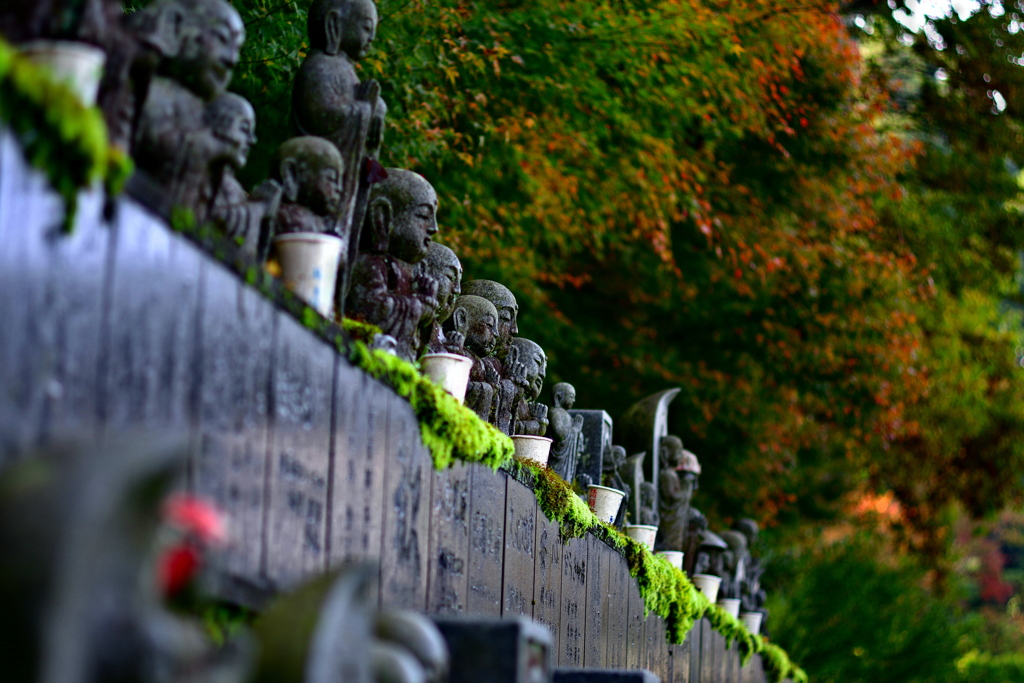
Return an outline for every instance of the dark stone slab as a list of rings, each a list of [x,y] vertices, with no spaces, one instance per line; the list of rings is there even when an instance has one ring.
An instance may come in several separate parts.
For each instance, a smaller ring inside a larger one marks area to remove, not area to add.
[[[557,658],[558,666],[579,667],[583,665],[588,605],[587,583],[589,575],[588,546],[588,538],[568,539],[563,548],[561,594],[561,624],[560,651]]]
[[[661,683],[661,679],[653,672],[645,669],[599,670],[584,668],[555,668],[552,683]]]
[[[274,309],[259,292],[242,284],[234,274],[212,260],[203,265],[202,303],[200,307],[199,332],[202,350],[197,371],[200,376],[200,396],[197,427],[199,447],[193,462],[191,486],[195,492],[216,502],[229,518],[231,538],[227,548],[217,558],[219,568],[226,573],[251,578],[259,576],[261,543],[252,540],[262,538],[271,375],[271,354],[275,321]]]
[[[545,627],[522,617],[497,620],[456,619],[437,619],[437,625],[448,645],[451,658],[451,669],[448,683],[531,683],[550,680],[552,668],[551,634]]]
[[[274,343],[271,400],[272,423],[268,464],[268,499],[266,541],[263,563],[265,576],[276,586],[286,587],[327,568],[326,523],[328,508],[329,457],[335,353],[287,314],[278,313]]]
[[[635,582],[630,576],[626,560],[618,552],[608,550],[608,589],[609,603],[605,611],[606,616],[605,621],[607,634],[606,645],[606,666],[610,668],[624,668],[627,664],[627,646],[629,621],[628,608],[628,588]]]
[[[427,570],[427,547],[429,540],[429,514],[430,486],[433,469],[431,458],[421,441],[418,423],[410,405],[403,399],[392,393],[388,400],[388,453],[381,560],[381,605],[423,610],[426,604]]]
[[[430,524],[430,564],[428,588],[427,613],[440,615],[451,615],[465,613],[468,587],[468,563],[470,543],[470,510],[471,470],[469,466],[460,463],[442,472],[435,472],[433,476]]]
[[[755,653],[751,658],[745,668],[746,672],[745,680],[751,683],[762,683],[767,679],[763,667],[763,661],[761,655]]]
[[[662,619],[652,612],[647,617],[645,621],[645,633],[646,661],[645,667],[653,671],[661,677],[662,660],[661,652],[664,641],[664,625]]]
[[[533,607],[533,619],[548,627],[552,635],[553,652],[557,655],[560,651],[561,621],[561,593],[563,548],[557,526],[545,517],[538,508],[536,529],[535,574],[535,583]]]
[[[689,683],[690,679],[690,662],[692,641],[692,637],[688,635],[682,644],[670,645],[670,650],[672,658],[672,683]]]
[[[716,649],[716,642],[710,624],[707,619],[703,619],[698,623],[701,630],[701,658],[699,683],[716,683],[716,678],[715,673],[719,658]]]
[[[589,533],[586,538],[588,547],[586,626],[585,630],[583,665],[588,668],[606,668],[607,624],[609,609],[609,581],[610,555],[615,553],[602,541]]]
[[[582,433],[584,440],[584,448],[577,465],[576,471],[577,477],[582,474],[588,475],[592,484],[600,484],[604,452],[612,444],[612,420],[609,414],[602,410],[568,410],[572,416],[581,415],[584,419]]]
[[[507,475],[503,472],[494,472],[485,466],[473,465],[470,504],[470,548],[468,578],[469,588],[467,599],[467,613],[476,616],[500,616],[502,605],[502,575],[504,548],[505,502]]]
[[[688,683],[700,683],[701,678],[701,674],[703,646],[703,641],[702,637],[703,633],[702,622],[697,622],[691,629],[687,637],[690,646],[689,651],[690,663],[689,676]]]
[[[503,616],[532,616],[535,590],[535,558],[538,506],[534,493],[524,485],[512,478],[507,478],[503,579]]]
[[[197,339],[200,290],[200,264],[207,258],[190,243],[175,234],[131,202],[124,201],[119,206],[115,229],[108,327],[103,365],[105,375],[99,405],[103,413],[106,432],[115,433],[126,428],[158,427],[187,428],[192,427],[198,407]]]
[[[330,521],[330,565],[336,566],[350,560],[379,560],[381,554],[385,500],[384,489],[389,456],[388,445],[388,407],[392,391],[340,358],[336,368],[334,412],[334,465],[331,473],[333,484]]]
[[[635,580],[631,580],[628,584],[627,592],[628,596],[627,617],[627,652],[626,656],[627,668],[645,668],[647,664],[646,656],[644,604]]]

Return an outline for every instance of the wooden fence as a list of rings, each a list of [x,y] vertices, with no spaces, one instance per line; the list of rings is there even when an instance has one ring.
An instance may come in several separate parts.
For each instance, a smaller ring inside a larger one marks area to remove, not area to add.
[[[380,559],[380,603],[438,614],[528,615],[552,628],[558,666],[649,668],[666,681],[717,683],[765,680],[758,656],[741,668],[738,653],[702,620],[683,645],[666,645],[664,622],[654,614],[645,618],[641,598],[622,555],[594,536],[562,542],[557,527],[544,517],[530,488],[503,472],[466,464],[435,473],[408,403],[357,369],[277,302],[248,286],[240,276],[130,201],[120,200],[108,221],[97,193],[83,193],[74,232],[60,232],[61,204],[39,173],[27,169],[17,144],[6,134],[0,135],[0,427],[0,464],[48,442],[70,439],[94,441],[125,430],[171,430],[187,436],[193,446],[187,485],[218,503],[229,515],[233,542],[218,560],[221,595],[243,604],[258,605],[270,595],[349,559]]]

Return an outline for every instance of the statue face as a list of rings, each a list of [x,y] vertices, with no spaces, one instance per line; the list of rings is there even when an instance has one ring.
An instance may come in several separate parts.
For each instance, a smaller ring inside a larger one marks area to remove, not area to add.
[[[435,319],[438,323],[442,323],[450,317],[454,309],[456,300],[461,294],[461,281],[463,270],[460,262],[452,250],[445,246],[432,241],[429,246],[427,256],[420,264],[420,268],[438,282],[438,306],[435,312]]]
[[[558,384],[554,392],[554,400],[556,406],[567,410],[572,408],[576,399],[576,393],[574,387],[568,384]]]
[[[477,316],[471,320],[466,333],[466,346],[479,357],[485,357],[492,354],[497,340],[497,317],[489,312]]]
[[[342,195],[341,181],[342,177],[341,169],[333,165],[320,163],[306,163],[301,176],[300,194],[298,203],[310,209],[315,213],[322,216],[337,214],[340,210]]]
[[[230,163],[238,170],[245,165],[251,145],[256,142],[255,129],[256,124],[254,111],[249,103],[245,99],[231,93],[225,93],[211,103],[208,107],[214,108],[213,134],[217,137],[231,146],[233,153]]]
[[[375,35],[378,19],[376,7],[371,0],[353,0],[348,8],[341,31],[341,50],[353,60],[360,60],[368,54]]]
[[[670,435],[662,438],[660,444],[660,458],[663,467],[674,470],[679,468],[683,462],[684,454],[684,449],[681,440],[676,437]]]
[[[528,385],[525,398],[529,401],[533,401],[540,395],[546,375],[546,357],[542,349],[534,342],[520,338],[515,338],[512,343],[519,351],[518,361],[525,365]],[[499,335],[500,333],[500,322],[499,324]]]
[[[499,314],[499,336],[495,354],[502,360],[507,353],[511,339],[518,334],[517,320],[518,306],[514,296],[508,289],[499,283],[487,280],[474,280],[466,284],[465,291],[470,294],[481,296],[491,301],[497,309]]]
[[[229,84],[245,35],[244,26],[237,12],[228,4],[219,0],[211,0],[202,4],[200,10],[186,10],[183,14],[184,22],[180,30],[178,55],[173,59],[175,75],[187,87],[204,99],[209,100],[224,92]]]
[[[412,172],[389,169],[389,176],[394,175],[398,177],[386,179],[380,192],[390,200],[392,211],[392,228],[388,251],[393,256],[408,263],[418,263],[426,257],[433,235],[437,233],[436,213],[438,205],[436,194],[431,185],[421,176]]]

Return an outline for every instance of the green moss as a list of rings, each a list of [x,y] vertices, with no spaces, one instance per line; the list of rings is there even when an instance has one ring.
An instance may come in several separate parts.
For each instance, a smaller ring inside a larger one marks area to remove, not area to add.
[[[371,350],[363,342],[353,341],[348,348],[349,357],[353,364],[392,388],[400,395],[408,400],[419,421],[422,440],[432,456],[435,469],[442,470],[451,466],[455,460],[483,464],[495,469],[511,461],[514,451],[511,440],[491,425],[484,422],[473,412],[457,401],[449,394],[421,374],[412,364],[380,350]]]
[[[381,329],[378,327],[369,323],[348,318],[342,319],[342,327],[352,338],[366,343],[370,343],[376,335],[381,333]]]
[[[65,204],[64,227],[66,231],[72,227],[76,213],[78,192],[101,181],[108,194],[118,194],[133,170],[132,162],[124,153],[109,145],[105,123],[98,108],[85,106],[67,86],[54,80],[47,70],[22,57],[12,46],[0,39],[0,121],[7,125],[19,141],[26,159],[30,165],[44,172],[53,188],[59,193]]]
[[[808,677],[806,673],[789,659],[788,655],[781,647],[765,641],[758,637],[762,642],[761,654],[765,673],[770,683],[780,683],[787,678],[791,679],[796,683],[808,683]]]

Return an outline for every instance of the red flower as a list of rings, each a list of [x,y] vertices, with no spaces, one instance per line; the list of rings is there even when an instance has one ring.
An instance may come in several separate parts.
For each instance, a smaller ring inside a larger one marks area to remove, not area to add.
[[[218,545],[224,542],[227,536],[225,520],[219,510],[209,503],[197,497],[187,494],[178,493],[171,496],[165,501],[162,512],[165,521],[188,536],[194,537],[205,544]]]
[[[166,598],[174,597],[188,584],[198,571],[201,563],[201,557],[199,551],[187,542],[182,542],[166,550],[160,557],[157,568],[159,587]]]

